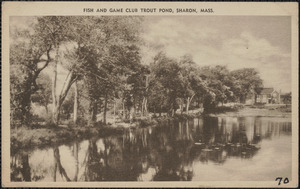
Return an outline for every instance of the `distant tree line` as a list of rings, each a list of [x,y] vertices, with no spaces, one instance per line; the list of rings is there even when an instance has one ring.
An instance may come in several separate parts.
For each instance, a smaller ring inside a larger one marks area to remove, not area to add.
[[[47,114],[51,115],[51,121],[54,125],[58,125],[62,115],[73,113],[73,123],[77,123],[79,118],[85,120],[89,126],[93,126],[97,120],[97,116],[100,112],[104,116],[102,120],[105,124],[108,110],[122,110],[122,115],[125,120],[137,112],[146,117],[149,112],[159,113],[166,112],[172,117],[178,108],[183,112],[188,112],[192,103],[203,104],[204,111],[212,111],[219,103],[234,102],[244,102],[248,94],[256,94],[262,86],[262,82],[257,71],[251,68],[229,71],[225,66],[201,67],[188,55],[183,56],[180,60],[172,59],[162,52],[158,53],[148,65],[141,64],[140,46],[144,44],[140,37],[143,17],[123,16],[101,16],[97,17],[83,16],[46,16],[42,17],[34,17],[34,21],[31,26],[25,29],[10,29],[11,40],[10,49],[10,90],[11,122],[29,126],[32,122],[31,106],[33,102],[45,107]],[[58,76],[62,68],[68,71],[60,89],[58,85]],[[45,68],[49,68],[53,71],[50,75],[45,72]],[[52,110],[48,110],[48,104],[52,104]]]

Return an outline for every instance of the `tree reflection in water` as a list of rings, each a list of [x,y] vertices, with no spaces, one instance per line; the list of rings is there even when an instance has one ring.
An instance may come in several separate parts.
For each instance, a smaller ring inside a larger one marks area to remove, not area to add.
[[[138,172],[140,172],[139,167],[139,161],[136,159],[141,156],[136,154],[138,150],[137,148],[133,148],[129,146],[129,150],[122,146],[122,137],[108,137],[103,140],[104,149],[98,150],[97,143],[97,138],[90,139],[86,156],[86,165],[84,173],[84,181],[97,181],[108,180],[112,181],[117,180],[136,180]],[[123,152],[123,148],[124,150],[131,154],[131,156]]]
[[[12,158],[11,159],[11,180],[14,181],[31,181],[31,170],[29,164],[29,158],[28,154],[25,154],[21,152],[22,153],[17,154]]]
[[[79,166],[78,153],[79,149],[79,145],[77,141],[76,141],[73,146],[73,154],[75,161],[75,172],[74,176],[73,181],[77,181],[78,180]]]
[[[56,180],[57,172],[57,170],[63,179],[64,177],[66,181],[71,181],[61,163],[60,158],[59,148],[57,147],[55,147],[54,150],[54,166],[53,179],[55,183]]]
[[[65,181],[128,181],[145,180],[143,179],[158,181],[191,181],[194,175],[193,164],[200,161],[204,164],[211,163],[219,165],[225,164],[228,157],[245,158],[251,158],[259,151],[261,140],[270,139],[275,136],[283,134],[291,135],[291,123],[282,121],[271,121],[267,119],[257,118],[222,118],[207,117],[199,119],[189,120],[185,122],[170,122],[165,125],[154,127],[126,130],[122,136],[114,136],[103,138],[92,138],[86,141],[86,147],[80,147],[81,143],[76,142],[68,148],[71,156],[66,158],[73,158],[74,165],[70,171],[68,166],[63,167],[60,158],[59,147],[53,147],[54,157],[54,166],[53,180],[56,181],[57,171]],[[12,172],[11,177],[13,181],[22,181],[39,180],[37,175],[33,175],[30,166],[29,155],[20,154],[12,156],[11,162]],[[67,173],[74,173],[74,177],[69,177]],[[45,175],[40,175],[41,179]]]
[[[153,150],[158,149],[158,153],[155,153],[158,155],[157,159],[159,159],[154,166],[156,167],[157,173],[152,180],[162,181],[166,181],[168,180],[172,181],[181,180],[191,180],[192,176],[191,165],[192,165],[192,161],[190,157],[189,151],[193,145],[193,139],[190,133],[190,127],[188,123],[169,123],[172,125],[169,127],[163,127],[157,128],[151,137],[153,137],[152,142],[154,142],[153,146],[157,146],[159,148],[153,148]]]

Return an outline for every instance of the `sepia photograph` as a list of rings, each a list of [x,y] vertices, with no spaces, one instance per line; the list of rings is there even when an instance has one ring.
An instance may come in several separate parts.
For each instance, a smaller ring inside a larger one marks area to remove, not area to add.
[[[3,64],[6,74],[2,75],[3,97],[2,112],[6,111],[2,123],[2,144],[7,150],[2,151],[2,156],[7,164],[2,170],[10,186],[20,187],[29,186],[46,186],[38,183],[47,183],[53,186],[83,186],[152,186],[194,186],[218,187],[222,186],[279,187],[296,187],[298,182],[298,57],[298,42],[294,37],[298,30],[297,14],[289,14],[217,15],[217,8],[203,4],[184,4],[176,7],[152,2],[141,6],[133,3],[118,6],[109,3],[95,4],[82,3],[77,14],[40,13],[13,14],[6,14],[6,35]]]

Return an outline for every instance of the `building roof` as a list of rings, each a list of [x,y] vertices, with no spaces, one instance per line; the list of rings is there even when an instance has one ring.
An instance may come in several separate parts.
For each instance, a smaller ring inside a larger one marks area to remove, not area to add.
[[[284,97],[285,96],[291,96],[291,93],[286,93],[279,95],[282,96]]]
[[[274,88],[263,88],[260,93],[262,95],[271,94],[274,90]]]

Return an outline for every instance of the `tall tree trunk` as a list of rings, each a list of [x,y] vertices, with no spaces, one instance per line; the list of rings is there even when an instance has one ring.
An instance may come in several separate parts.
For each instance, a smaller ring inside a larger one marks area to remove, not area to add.
[[[53,82],[54,82],[53,87],[52,96],[53,94],[53,123],[56,125],[58,125],[60,116],[60,111],[62,104],[64,101],[72,85],[77,79],[78,78],[74,75],[73,71],[70,71],[65,79],[63,86],[63,87],[59,96],[57,98],[56,93],[56,77],[54,77]],[[56,73],[55,73],[56,75],[58,74]]]
[[[53,109],[53,119],[52,119],[54,124],[57,126],[58,126],[60,115],[60,111],[61,105],[57,104],[56,105]]]
[[[57,45],[56,50],[56,52],[54,64],[53,70],[52,87],[52,100],[53,98],[52,113],[53,117],[52,118],[53,123],[56,125],[58,124],[59,115],[58,110],[60,109],[57,109],[57,101],[56,92],[57,76],[57,67],[59,55],[58,56],[59,49]]]
[[[116,100],[114,98],[114,105],[113,103],[114,107],[113,106],[114,110],[114,119],[113,117],[114,121],[114,125],[116,121]]]
[[[106,124],[106,119],[107,105],[107,93],[105,93],[105,98],[104,105],[103,118],[103,123]]]
[[[96,124],[97,113],[98,105],[97,100],[93,100],[95,101],[90,101],[89,109],[88,124],[90,126],[94,126],[95,122]]]
[[[30,112],[31,106],[31,99],[30,101],[31,95],[31,90],[29,90],[23,94],[21,104],[21,120],[20,120],[22,124],[28,126],[30,125],[32,116]]]
[[[159,116],[160,117],[161,117],[162,107],[162,105],[160,105]]]
[[[132,123],[134,118],[134,110],[135,112],[134,107],[131,107],[129,110],[129,117],[130,123]]]
[[[190,97],[187,98],[186,112],[188,115],[189,109],[190,103],[191,103],[194,96],[193,94],[190,99]]]
[[[126,119],[126,112],[124,100],[123,100],[122,104],[123,112],[123,119]]]
[[[74,97],[74,103],[73,118],[74,124],[77,124],[78,116],[78,92],[77,83],[75,80],[74,89],[74,94],[75,92]]]
[[[49,112],[47,104],[44,105],[46,113],[48,115]]]
[[[148,112],[147,101],[148,103],[147,98],[145,98],[144,109],[145,113],[144,111],[146,117],[147,115],[148,117]]]
[[[146,84],[145,83],[146,91],[146,97],[144,97],[145,101],[144,102],[144,112],[145,116],[148,116],[148,110],[147,106],[148,100],[147,99],[149,84],[149,75],[146,75],[146,82],[145,80]]]
[[[99,100],[98,89],[96,88],[97,84],[97,79],[95,75],[91,74],[90,74],[85,77],[86,80],[85,80],[88,90],[88,94],[89,106],[88,125],[93,127],[97,120],[98,106]]]
[[[133,97],[133,112],[132,113],[134,117],[136,113],[136,101],[134,95]]]
[[[142,101],[141,108],[141,116],[144,116],[144,106],[145,98],[144,96]]]
[[[183,114],[183,112],[184,106],[183,108],[184,103],[182,102],[181,101],[180,108],[180,113]]]
[[[246,95],[241,95],[240,98],[240,103],[245,103]]]
[[[142,103],[142,116],[147,116],[148,115],[147,104],[147,99],[148,98],[144,97]]]
[[[176,109],[176,100],[177,99],[173,98],[172,107],[172,117],[174,117]]]

